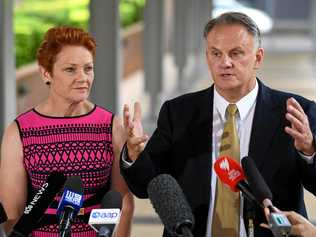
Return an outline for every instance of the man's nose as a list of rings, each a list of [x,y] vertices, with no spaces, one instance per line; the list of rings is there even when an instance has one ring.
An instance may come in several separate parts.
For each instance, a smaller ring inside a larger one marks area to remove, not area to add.
[[[221,64],[219,64],[223,67],[228,68],[226,67],[230,67],[232,66],[232,62],[231,58],[227,55],[223,55],[221,60]]]

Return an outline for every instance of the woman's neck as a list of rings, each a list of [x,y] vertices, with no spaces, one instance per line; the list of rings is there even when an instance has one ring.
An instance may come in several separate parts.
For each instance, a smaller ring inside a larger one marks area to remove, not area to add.
[[[48,116],[64,117],[68,117],[79,116],[85,114],[89,112],[93,109],[94,105],[89,101],[88,100],[77,102],[62,102],[47,98],[49,99],[46,100],[37,106],[36,105],[36,110],[41,113]]]

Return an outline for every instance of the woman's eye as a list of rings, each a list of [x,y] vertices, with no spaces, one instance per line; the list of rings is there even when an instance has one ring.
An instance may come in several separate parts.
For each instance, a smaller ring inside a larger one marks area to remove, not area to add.
[[[93,71],[93,67],[91,66],[87,67],[85,69],[86,72],[90,72]]]
[[[65,68],[65,71],[68,72],[74,72],[76,70],[74,68],[68,67],[70,68]]]

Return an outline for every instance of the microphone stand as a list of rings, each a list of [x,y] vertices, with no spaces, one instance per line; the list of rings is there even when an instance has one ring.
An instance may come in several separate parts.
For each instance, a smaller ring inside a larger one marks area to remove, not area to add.
[[[246,213],[248,221],[248,237],[254,237],[254,226],[255,210],[255,206],[254,202],[248,199],[247,201],[246,199]]]
[[[69,206],[65,206],[65,209],[63,215],[62,215],[59,227],[59,237],[71,237],[71,223],[73,219],[73,214],[74,210],[73,207]]]
[[[71,228],[66,229],[61,231],[60,232],[59,236],[62,237],[71,237]]]

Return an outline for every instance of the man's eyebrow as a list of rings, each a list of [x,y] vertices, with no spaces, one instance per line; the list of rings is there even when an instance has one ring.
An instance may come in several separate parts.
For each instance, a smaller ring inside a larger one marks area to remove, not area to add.
[[[229,51],[238,50],[243,50],[243,48],[239,46],[238,46],[234,48]]]
[[[208,50],[215,50],[220,51],[220,50],[213,46],[210,46],[212,47]]]

